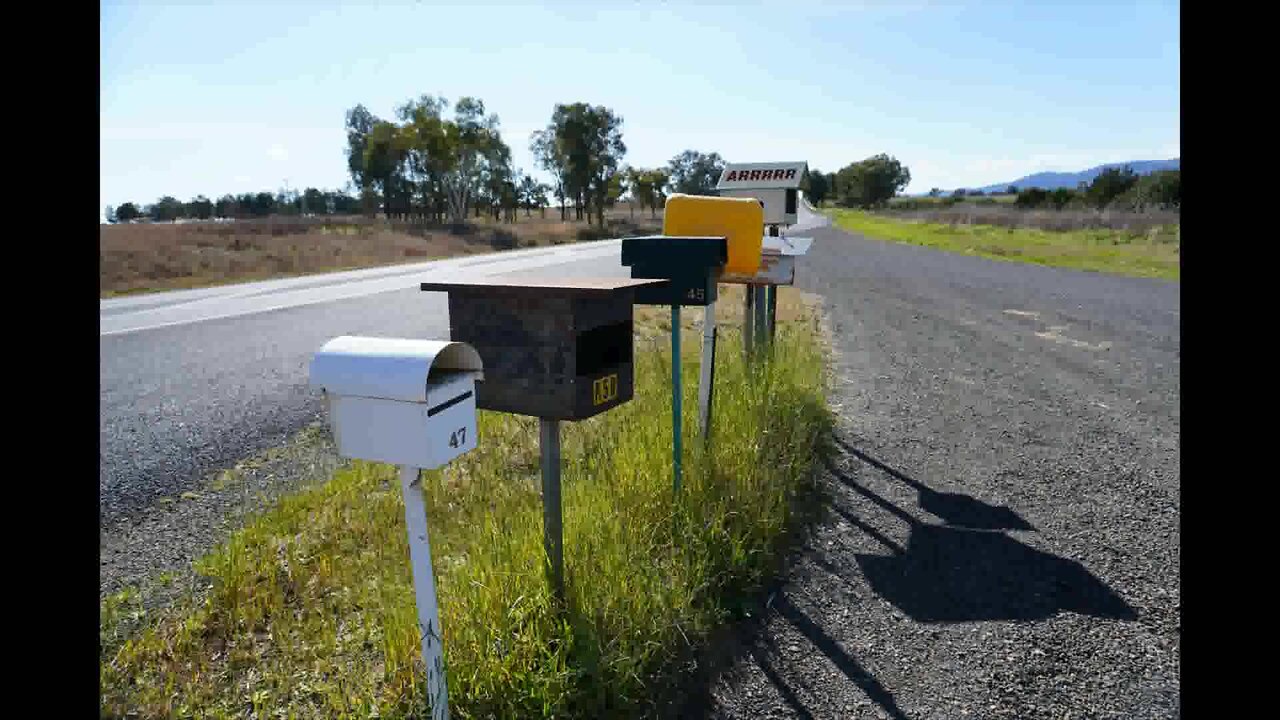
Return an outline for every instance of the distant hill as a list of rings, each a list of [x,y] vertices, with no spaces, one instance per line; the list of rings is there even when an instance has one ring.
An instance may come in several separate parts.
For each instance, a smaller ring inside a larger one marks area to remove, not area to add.
[[[1180,158],[1165,160],[1135,161],[1106,164],[1078,172],[1044,172],[1032,174],[1013,181],[995,184],[979,188],[965,188],[981,190],[985,193],[996,192],[1003,192],[1011,185],[1016,186],[1019,190],[1034,187],[1050,190],[1061,188],[1075,189],[1080,182],[1090,182],[1105,170],[1112,168],[1121,168],[1128,164],[1139,176],[1159,171],[1180,168]]]

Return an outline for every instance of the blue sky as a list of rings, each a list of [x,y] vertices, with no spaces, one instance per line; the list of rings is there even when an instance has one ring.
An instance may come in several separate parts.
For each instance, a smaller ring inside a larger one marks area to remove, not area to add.
[[[421,94],[479,97],[497,115],[518,167],[537,173],[527,148],[530,133],[546,125],[555,103],[582,101],[608,106],[622,116],[629,164],[659,166],[684,149],[718,152],[730,161],[805,160],[826,172],[881,152],[895,156],[911,170],[910,192],[988,185],[1044,170],[1074,171],[1108,162],[1179,157],[1179,10],[1176,2],[788,2],[465,2],[312,2],[281,3],[105,2],[100,6],[100,215],[105,205],[153,202],[166,193],[180,198],[311,186],[333,190],[346,184],[344,112],[359,102],[381,117],[393,119],[395,107]]]

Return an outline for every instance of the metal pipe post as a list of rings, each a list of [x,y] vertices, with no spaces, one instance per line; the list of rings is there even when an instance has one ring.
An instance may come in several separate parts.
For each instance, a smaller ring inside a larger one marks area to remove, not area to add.
[[[717,331],[715,315],[715,302],[709,302],[705,308],[704,313],[702,347],[699,390],[699,415],[701,432],[704,442],[709,440],[710,434],[712,411],[715,355]]]
[[[767,339],[763,344],[769,347],[772,346],[776,313],[776,304],[777,286],[772,283],[763,287],[763,298],[768,306],[762,316],[762,333]],[[771,237],[780,237],[780,227],[776,225],[771,225],[768,230]]]
[[[559,420],[539,418],[543,507],[544,521],[544,547],[547,557],[547,573],[555,598],[563,604],[564,598],[563,545],[562,526],[561,475],[561,459],[559,425]]]
[[[680,317],[680,305],[672,305],[671,323],[672,327],[672,373],[673,413],[673,486],[676,493],[680,492],[681,482],[681,460],[682,456],[681,427],[681,382]]]
[[[767,309],[766,290],[767,286],[752,286],[756,296],[753,301],[754,309],[754,329],[756,353],[758,356],[767,351],[768,341],[766,322],[766,313]]]
[[[443,658],[443,648],[426,518],[425,502],[418,484],[420,468],[401,466],[400,474],[409,544],[417,614],[421,640],[421,653],[426,668],[428,695],[433,720],[445,720],[449,718],[446,674]]]
[[[778,286],[772,283],[769,287],[769,310],[767,314],[767,321],[769,324],[769,345],[773,346],[773,337],[777,336],[778,322]]]
[[[749,364],[753,351],[753,331],[752,333],[754,318],[753,304],[754,296],[754,286],[750,285],[744,285],[744,307],[743,322],[744,356]]]

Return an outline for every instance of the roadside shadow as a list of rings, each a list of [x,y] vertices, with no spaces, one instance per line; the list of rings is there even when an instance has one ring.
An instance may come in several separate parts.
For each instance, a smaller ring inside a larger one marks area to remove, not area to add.
[[[994,530],[1012,530],[1035,531],[1034,527],[1008,507],[992,505],[967,495],[956,493],[945,493],[936,491],[837,438],[836,443],[847,453],[873,466],[918,491],[920,505],[922,509],[940,518],[948,525],[973,529]]]
[[[905,720],[907,716],[897,705],[894,697],[879,681],[864,668],[803,611],[796,607],[784,593],[779,593],[773,604],[779,614],[803,635],[837,667],[844,675],[864,692],[868,698],[892,718]]]
[[[755,660],[757,665],[768,680],[778,691],[787,705],[797,716],[806,720],[813,720],[814,716],[810,713],[790,686],[776,671],[766,654],[757,647],[753,647],[750,652],[750,656]]]
[[[1045,620],[1064,610],[1101,618],[1136,620],[1136,611],[1078,562],[1042,552],[1001,533],[920,524],[913,528],[905,553],[893,555],[855,555],[856,561],[875,592],[919,622],[951,623],[986,620]]]
[[[916,621],[946,623],[991,620],[1044,620],[1064,611],[1111,619],[1136,620],[1136,610],[1078,562],[1040,551],[1001,532],[926,523],[860,484],[831,464],[827,470],[845,485],[910,525],[911,533],[905,548],[871,529],[868,524],[832,504],[837,513],[888,548],[890,555],[855,554],[855,560],[873,590]]]
[[[753,621],[739,623],[729,654],[734,658],[750,658],[795,717],[811,720],[816,715],[807,708],[792,683],[797,675],[779,670],[788,666],[787,658],[779,649],[774,632],[765,631],[771,618],[784,621],[801,634],[814,649],[826,656],[838,670],[862,691],[870,701],[879,707],[884,716],[900,720],[906,720],[907,716],[898,705],[893,695],[865,668],[847,652],[817,623],[790,601],[781,583],[775,583]],[[690,697],[672,713],[662,717],[681,718],[724,718],[709,692],[710,686],[699,684],[703,690]],[[784,673],[792,678],[790,683]]]

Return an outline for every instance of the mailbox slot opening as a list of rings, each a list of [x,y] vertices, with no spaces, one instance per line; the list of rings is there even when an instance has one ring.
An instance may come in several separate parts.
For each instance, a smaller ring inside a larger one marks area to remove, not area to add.
[[[601,326],[582,332],[579,336],[576,358],[576,375],[581,376],[593,375],[611,367],[632,362],[632,329],[630,321]]]
[[[453,398],[432,407],[428,408],[427,416],[431,417],[455,405],[464,401],[472,396],[473,392],[469,390]]]
[[[433,366],[428,374],[428,396],[430,405],[426,416],[431,417],[466,400],[474,394],[470,388],[475,387],[470,383],[458,382],[473,377],[472,373],[468,371],[449,368],[440,368]]]

